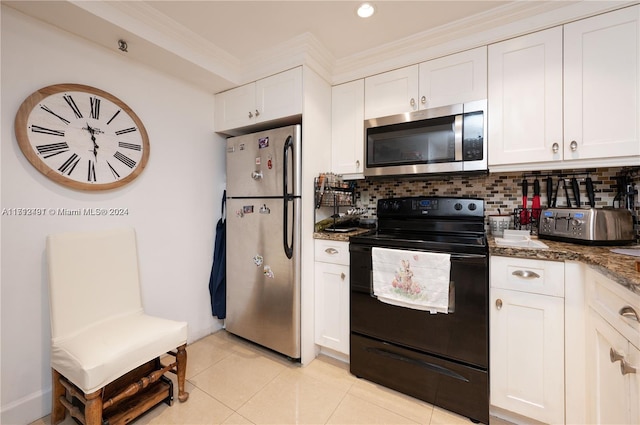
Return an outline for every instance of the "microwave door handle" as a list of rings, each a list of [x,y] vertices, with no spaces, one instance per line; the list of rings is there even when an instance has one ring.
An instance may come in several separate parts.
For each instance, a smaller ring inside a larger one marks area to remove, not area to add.
[[[455,161],[462,161],[463,157],[462,151],[463,129],[463,115],[460,114],[455,116],[453,125],[454,135]]]

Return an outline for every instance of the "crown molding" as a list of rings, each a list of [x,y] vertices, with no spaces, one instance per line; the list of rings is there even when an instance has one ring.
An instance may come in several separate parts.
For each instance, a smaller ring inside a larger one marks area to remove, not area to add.
[[[380,46],[336,61],[332,74],[332,83],[337,84],[384,72],[393,69],[418,63],[537,31],[638,3],[637,1],[555,1],[553,2],[521,2],[511,3],[489,11]]]

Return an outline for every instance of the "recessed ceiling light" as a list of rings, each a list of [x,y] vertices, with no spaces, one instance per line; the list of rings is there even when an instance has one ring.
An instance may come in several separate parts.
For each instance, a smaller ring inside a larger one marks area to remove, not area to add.
[[[359,16],[363,18],[367,18],[373,15],[375,11],[375,8],[369,3],[363,3],[357,10],[358,17]]]

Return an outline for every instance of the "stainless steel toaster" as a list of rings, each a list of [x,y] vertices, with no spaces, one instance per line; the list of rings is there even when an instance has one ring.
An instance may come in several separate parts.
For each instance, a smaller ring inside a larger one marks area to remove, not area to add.
[[[548,208],[542,210],[540,216],[538,234],[540,238],[578,243],[600,245],[611,245],[631,243],[634,239],[633,222],[633,215],[627,209],[601,208]]]

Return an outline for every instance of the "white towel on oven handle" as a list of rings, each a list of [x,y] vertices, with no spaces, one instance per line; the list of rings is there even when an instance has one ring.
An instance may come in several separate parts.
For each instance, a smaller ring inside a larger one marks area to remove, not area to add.
[[[451,263],[449,254],[404,250],[400,250],[372,247],[373,295],[383,302],[394,305],[437,313],[449,313],[449,296]]]

